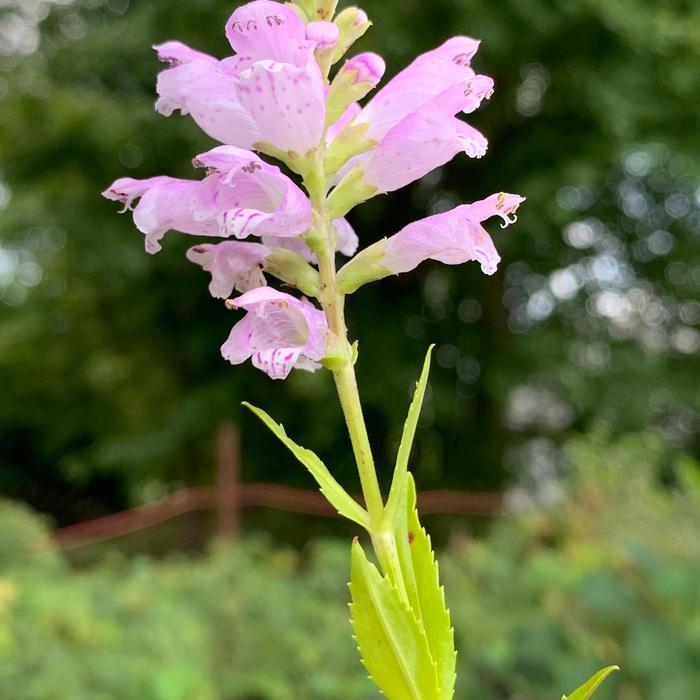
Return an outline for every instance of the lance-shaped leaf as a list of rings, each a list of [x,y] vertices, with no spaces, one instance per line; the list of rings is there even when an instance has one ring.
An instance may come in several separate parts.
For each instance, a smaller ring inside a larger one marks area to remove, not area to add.
[[[376,567],[368,561],[357,539],[352,546],[351,592],[352,596],[351,610],[354,633],[363,662],[373,680],[389,700],[441,700],[436,666],[431,656],[425,631],[416,619],[412,610],[403,603],[395,586],[388,577],[382,577]]]
[[[596,690],[609,675],[613,672],[619,670],[619,666],[613,665],[603,669],[597,673],[588,681],[582,686],[576,690],[571,695],[565,696],[567,695],[562,696],[562,700],[589,700]]]
[[[397,545],[404,582],[411,605],[427,637],[431,655],[437,666],[440,695],[440,700],[451,700],[454,694],[456,675],[456,653],[454,641],[454,634],[449,611],[446,606],[444,590],[439,581],[439,567],[431,546],[431,539],[419,521],[416,505],[416,494],[415,483],[410,472],[407,476],[401,512],[397,514],[396,531]]]
[[[422,370],[410,405],[399,448],[390,492],[385,511],[385,524],[390,526],[394,521],[400,500],[404,492],[404,486],[408,469],[408,463],[423,402],[428,381],[431,356],[434,345],[431,345],[427,351]]]
[[[246,402],[242,403],[259,417],[262,421],[310,472],[318,484],[322,493],[339,514],[367,529],[369,525],[369,518],[367,513],[345,490],[335,479],[321,460],[314,452],[300,446],[288,437],[283,426],[275,421],[263,410]]]

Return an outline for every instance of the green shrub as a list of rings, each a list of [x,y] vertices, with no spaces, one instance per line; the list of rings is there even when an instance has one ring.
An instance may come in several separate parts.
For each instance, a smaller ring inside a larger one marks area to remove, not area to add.
[[[45,560],[48,549],[46,530],[23,509],[2,505],[0,519],[0,697],[5,700],[363,700],[376,697],[357,660],[345,609],[349,542],[319,542],[304,552],[280,549],[253,538],[231,546],[216,545],[202,558],[173,557],[160,561],[111,555],[101,564],[79,572]],[[442,571],[458,639],[460,674],[457,697],[472,700],[556,700],[606,663],[619,663],[623,670],[600,691],[600,700],[688,700],[700,696],[700,537],[700,500],[696,467],[674,459],[657,439],[644,435],[610,443],[599,435],[570,444],[571,474],[563,501],[550,509],[501,516],[487,538],[453,547],[441,556]]]

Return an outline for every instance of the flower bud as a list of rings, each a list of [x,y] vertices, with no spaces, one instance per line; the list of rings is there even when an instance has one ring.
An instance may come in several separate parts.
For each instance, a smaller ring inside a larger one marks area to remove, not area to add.
[[[345,111],[351,104],[363,98],[378,84],[385,72],[385,63],[381,56],[371,52],[367,52],[358,55],[347,61],[339,70],[332,82],[327,96],[326,109],[326,125],[332,125]]]
[[[358,39],[363,36],[372,24],[364,11],[356,7],[349,7],[342,11],[335,19],[335,23],[339,28],[340,36],[333,57],[333,63],[337,62]]]

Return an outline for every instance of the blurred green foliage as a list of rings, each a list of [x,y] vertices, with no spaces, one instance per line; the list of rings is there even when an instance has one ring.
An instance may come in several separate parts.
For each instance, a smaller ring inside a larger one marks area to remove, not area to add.
[[[362,673],[350,635],[346,609],[349,542],[319,541],[300,553],[248,539],[232,547],[218,543],[204,558],[127,559],[110,552],[101,564],[74,572],[58,553],[47,551],[41,524],[23,510],[5,502],[0,509],[0,692],[3,700],[282,700],[368,700],[377,696]],[[456,631],[460,665],[457,697],[476,700],[561,698],[607,662],[623,666],[599,691],[601,700],[688,700],[700,694],[700,615],[697,583],[700,578],[700,487],[693,462],[673,455],[657,437],[646,434],[611,441],[603,432],[571,442],[566,453],[572,469],[560,502],[546,510],[504,514],[487,540],[455,540],[439,559]]]
[[[697,3],[638,0],[368,0],[362,3],[376,25],[356,49],[382,52],[392,74],[414,56],[458,32],[483,39],[475,68],[496,78],[496,94],[471,120],[491,139],[490,153],[478,163],[462,158],[401,193],[371,201],[351,217],[365,244],[427,214],[501,190],[527,195],[518,225],[493,235],[504,259],[499,275],[485,279],[474,264],[456,269],[426,263],[417,273],[364,288],[348,303],[352,333],[360,338],[359,378],[380,463],[391,464],[412,384],[427,344],[437,342],[436,362],[412,467],[420,486],[498,488],[510,477],[527,480],[530,464],[544,460],[557,472],[561,437],[603,418],[618,432],[653,426],[672,443],[699,454],[700,286],[698,156],[700,7]],[[212,480],[210,438],[219,421],[233,417],[244,424],[245,478],[310,486],[309,479],[238,405],[245,398],[269,410],[299,442],[318,451],[349,490],[358,484],[329,376],[298,373],[280,386],[249,367],[230,368],[217,352],[234,318],[207,295],[205,274],[184,260],[185,237],[172,234],[158,257],[144,255],[139,233],[98,193],[118,176],[191,175],[190,158],[213,145],[187,118],[164,119],[153,112],[155,77],[159,68],[150,46],[173,37],[222,57],[228,51],[222,28],[235,3],[224,0],[6,0],[1,11],[0,57],[0,489],[68,523],[150,498],[181,483],[198,484]]]

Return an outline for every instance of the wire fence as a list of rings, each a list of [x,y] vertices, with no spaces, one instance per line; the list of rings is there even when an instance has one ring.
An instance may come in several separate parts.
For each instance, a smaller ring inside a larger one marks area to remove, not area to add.
[[[157,526],[185,514],[201,511],[214,511],[216,515],[216,532],[221,537],[234,538],[239,534],[242,509],[250,508],[267,508],[320,517],[337,517],[337,513],[319,492],[267,483],[242,483],[240,478],[241,452],[239,431],[233,423],[224,423],[218,429],[216,439],[216,485],[212,487],[191,488],[183,489],[156,501],[120,512],[64,527],[55,531],[54,536],[59,546],[67,548],[98,543],[131,534]],[[502,495],[497,493],[444,490],[433,490],[418,493],[418,504],[422,514],[493,515],[501,510],[503,503]]]

